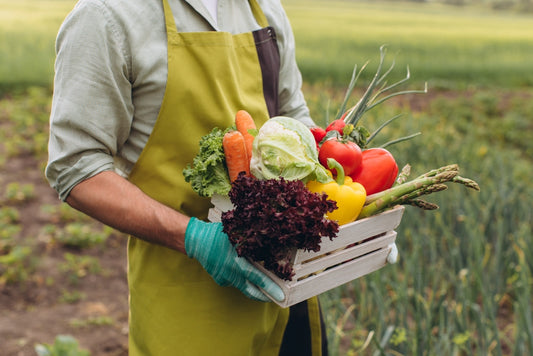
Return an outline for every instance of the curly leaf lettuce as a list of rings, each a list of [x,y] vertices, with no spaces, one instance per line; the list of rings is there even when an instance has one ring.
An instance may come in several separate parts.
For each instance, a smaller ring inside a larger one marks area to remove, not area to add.
[[[231,183],[228,174],[225,162],[225,157],[222,143],[224,135],[229,129],[222,130],[222,129],[215,127],[210,133],[202,137],[199,143],[199,152],[193,161],[192,167],[189,163],[183,171],[185,181],[190,183],[193,190],[202,197],[210,197],[214,194],[227,195],[231,188]]]

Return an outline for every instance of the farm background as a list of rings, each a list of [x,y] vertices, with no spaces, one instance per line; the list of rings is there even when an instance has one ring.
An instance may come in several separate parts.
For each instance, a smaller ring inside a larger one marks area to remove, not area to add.
[[[533,14],[525,10],[530,2],[507,2],[506,10],[494,11],[505,2],[455,1],[453,6],[442,2],[391,2],[282,0],[295,30],[298,60],[305,81],[304,90],[315,121],[322,124],[335,115],[355,64],[359,68],[369,60],[353,99],[357,99],[375,71],[381,44],[388,45],[386,65],[396,61],[390,80],[404,78],[408,65],[412,75],[405,88],[420,89],[427,80],[429,93],[398,97],[369,112],[362,121],[371,130],[395,114],[404,114],[380,134],[382,141],[420,131],[421,137],[390,147],[400,166],[411,163],[414,176],[449,163],[459,163],[463,175],[474,179],[481,185],[481,193],[473,193],[458,185],[427,198],[441,207],[430,213],[408,208],[398,231],[400,262],[321,296],[329,330],[330,348],[333,355],[529,355],[533,353],[533,264],[532,209],[529,201],[533,195],[531,130],[533,125]],[[84,217],[59,202],[41,175],[46,158],[47,126],[52,80],[55,35],[63,18],[76,2],[72,0],[24,0],[16,2],[0,0],[0,342],[6,355],[32,355],[35,343],[52,344],[57,334],[70,334],[95,355],[126,355],[127,319],[124,237]]]

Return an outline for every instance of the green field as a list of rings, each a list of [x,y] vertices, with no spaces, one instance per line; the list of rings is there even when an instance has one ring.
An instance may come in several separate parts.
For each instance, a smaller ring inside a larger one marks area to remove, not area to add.
[[[395,55],[397,66],[403,68],[410,65],[413,81],[428,81],[432,87],[466,88],[472,86],[483,86],[524,87],[533,85],[533,71],[530,64],[533,60],[533,16],[491,11],[483,8],[457,7],[426,3],[349,1],[285,0],[284,5],[291,19],[297,42],[297,56],[305,78],[313,81],[331,77],[336,83],[344,83],[356,64],[360,66],[370,59],[376,58],[376,49],[383,44],[389,45],[390,53]],[[369,69],[375,68],[376,61],[369,64]]]
[[[428,81],[434,88],[465,88],[476,86],[526,87],[533,85],[533,71],[530,64],[533,60],[533,16],[474,7],[458,7],[432,3],[310,0],[284,0],[283,3],[293,26],[297,43],[297,57],[305,79],[314,82],[326,79],[344,86],[355,64],[360,66],[370,59],[376,58],[377,48],[383,44],[387,44],[399,68],[411,67],[412,82]],[[25,0],[15,2],[0,0],[0,59],[0,89],[25,84],[51,85],[54,53],[53,48],[56,33],[63,18],[76,2],[72,0]],[[375,61],[369,64],[369,74],[375,68]]]
[[[384,104],[365,115],[361,123],[371,130],[395,114],[405,114],[381,132],[376,144],[415,132],[422,132],[417,138],[390,147],[400,166],[410,163],[413,177],[449,163],[459,163],[462,175],[477,180],[482,192],[475,193],[457,184],[426,199],[441,206],[439,210],[426,212],[408,206],[398,232],[400,262],[320,296],[327,320],[331,355],[503,355],[524,356],[533,354],[533,211],[530,201],[533,196],[533,144],[530,139],[533,125],[533,16],[480,8],[445,6],[433,3],[294,0],[282,0],[295,30],[298,60],[305,80],[304,90],[314,119],[322,124],[335,114],[354,67],[370,61],[353,96],[354,103],[373,74],[379,58],[379,46],[388,44],[387,64],[397,59],[391,78],[403,78],[407,64],[412,76],[406,87],[421,88],[426,80],[429,85],[429,93],[406,96]],[[60,0],[11,2],[0,0],[0,91],[4,96],[0,103],[0,140],[3,144],[0,159],[0,203],[10,209],[21,210],[25,200],[22,187],[17,187],[23,198],[15,203],[6,197],[14,188],[3,176],[11,160],[32,154],[41,163],[45,161],[47,114],[52,76],[54,37],[60,23],[75,1]],[[23,288],[25,278],[19,278],[17,263],[9,266],[6,261],[16,261],[14,245],[31,245],[36,236],[20,236],[19,219],[7,219],[7,208],[0,217],[0,288],[10,272],[10,288]],[[40,8],[27,17],[23,10]]]
[[[26,0],[16,1],[0,0],[0,92],[16,88],[22,88],[29,85],[51,86],[53,78],[54,50],[55,38],[60,25],[66,15],[77,2],[70,0]]]

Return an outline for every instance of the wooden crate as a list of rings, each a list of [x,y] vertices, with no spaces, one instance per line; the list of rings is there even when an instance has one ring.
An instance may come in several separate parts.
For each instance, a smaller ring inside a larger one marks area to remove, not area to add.
[[[387,257],[396,239],[396,233],[395,229],[400,223],[404,210],[404,206],[398,206],[383,213],[348,224],[341,226],[337,237],[330,241],[328,237],[322,238],[320,252],[311,252],[297,249],[291,260],[295,274],[291,281],[281,279],[258,263],[251,262],[263,271],[282,288],[286,297],[282,302],[273,301],[283,307],[287,307],[327,291],[384,267],[387,263]],[[220,221],[221,212],[234,208],[227,197],[213,195],[212,202],[214,206],[209,212],[209,221]]]

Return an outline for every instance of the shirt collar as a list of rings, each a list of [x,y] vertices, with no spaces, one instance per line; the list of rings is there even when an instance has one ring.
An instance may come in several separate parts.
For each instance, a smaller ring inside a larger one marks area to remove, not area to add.
[[[213,19],[209,11],[205,6],[201,0],[182,0],[187,3],[198,13],[214,28],[212,29],[218,30],[217,22],[216,19]]]

